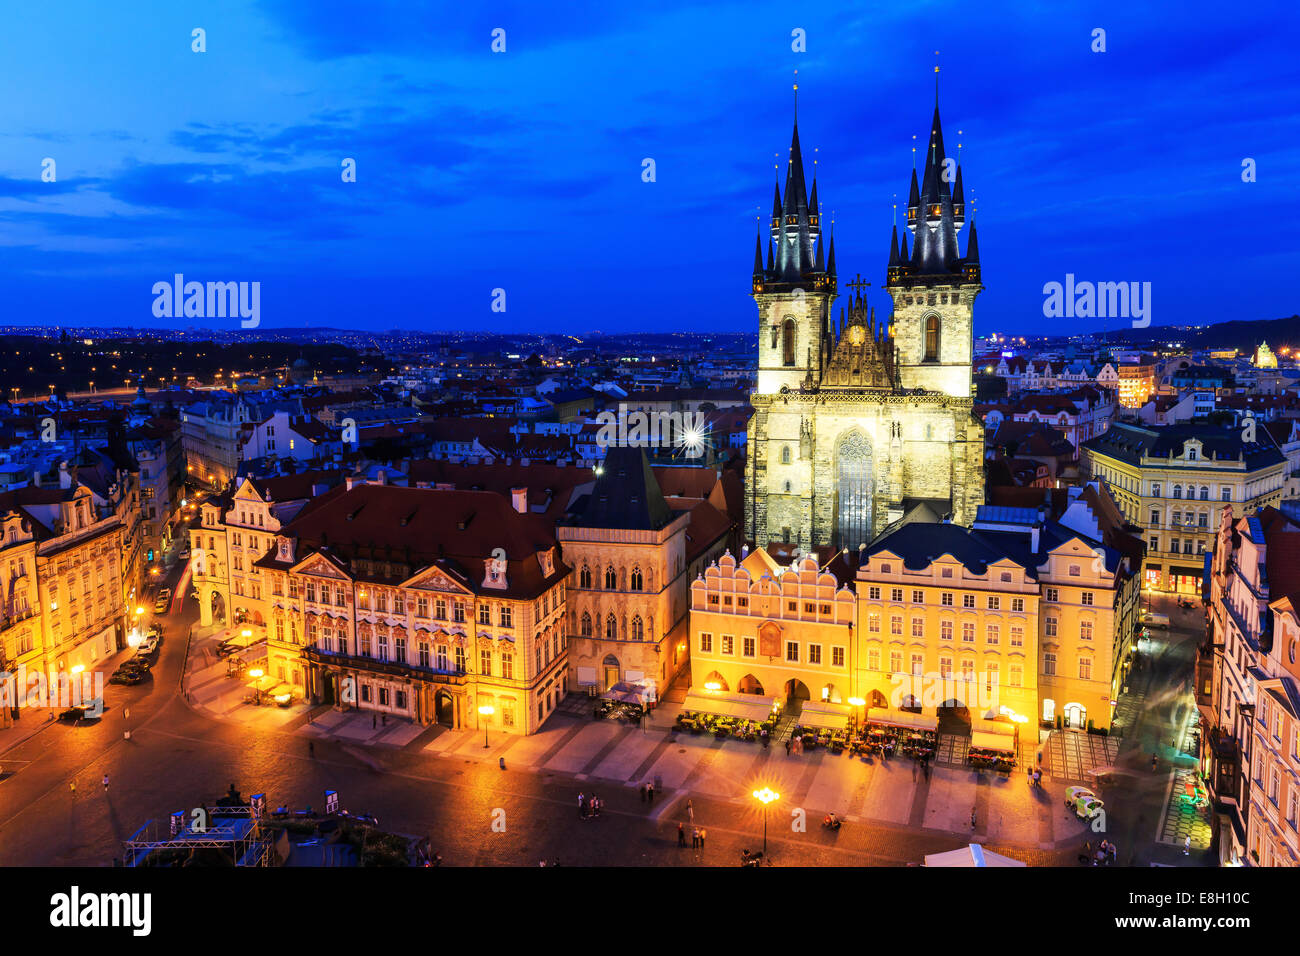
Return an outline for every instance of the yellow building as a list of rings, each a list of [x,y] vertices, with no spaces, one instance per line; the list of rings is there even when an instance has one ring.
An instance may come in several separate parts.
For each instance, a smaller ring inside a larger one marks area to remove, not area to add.
[[[841,703],[854,696],[853,591],[832,573],[820,569],[816,557],[808,556],[782,567],[760,547],[738,562],[728,551],[691,585],[691,687],[782,700],[794,707],[796,701],[814,700]]]
[[[9,726],[17,714],[21,697],[27,690],[18,686],[18,672],[43,672],[42,654],[44,650],[42,608],[38,593],[36,574],[36,553],[37,525],[22,509],[20,493],[10,492],[0,495],[0,596],[0,689],[0,728]]]
[[[1218,525],[1218,509],[1230,504],[1236,517],[1281,501],[1287,476],[1287,459],[1264,436],[1248,441],[1250,425],[1221,427],[1201,423],[1153,427],[1120,424],[1082,445],[1081,460],[1086,474],[1103,481],[1129,521],[1142,529],[1147,549],[1143,570],[1143,586],[1189,594],[1200,593],[1205,554],[1211,550]]]
[[[1156,391],[1156,367],[1153,359],[1149,356],[1143,356],[1139,361],[1121,363],[1118,370],[1119,380],[1119,402],[1122,408],[1138,409],[1142,407]]]

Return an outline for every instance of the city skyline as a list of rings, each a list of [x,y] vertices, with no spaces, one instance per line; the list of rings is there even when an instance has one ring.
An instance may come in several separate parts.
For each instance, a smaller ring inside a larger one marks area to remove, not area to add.
[[[1058,323],[1042,317],[1047,282],[1149,282],[1153,325],[1275,318],[1296,312],[1283,287],[1253,282],[1217,296],[1186,276],[1279,273],[1298,251],[1288,233],[1274,243],[1224,240],[1296,204],[1285,184],[1295,176],[1296,70],[1288,65],[1283,31],[1264,29],[1270,10],[1201,11],[1174,24],[1155,11],[1095,14],[1085,5],[974,20],[954,3],[860,15],[834,5],[811,12],[763,3],[744,16],[728,5],[702,12],[671,4],[651,19],[589,6],[559,20],[525,8],[489,14],[416,5],[355,20],[342,5],[256,4],[182,14],[146,5],[107,25],[92,17],[31,11],[0,43],[15,72],[36,76],[52,61],[59,72],[0,109],[10,146],[0,167],[0,209],[8,223],[6,285],[11,324],[172,327],[177,321],[153,315],[154,285],[181,273],[198,281],[261,283],[260,322],[269,327],[393,328],[435,331],[490,327],[505,332],[680,330],[753,331],[757,319],[746,293],[755,231],[769,216],[773,179],[784,177],[797,78],[804,164],[817,173],[823,216],[834,219],[841,284],[860,272],[880,312],[894,202],[906,206],[913,142],[924,145],[933,106],[935,49],[946,146],[960,157],[989,285],[977,309],[974,333],[1042,334]],[[1123,318],[1072,320],[1078,331],[1129,326]],[[238,317],[185,320],[218,331],[239,326]],[[1242,182],[1244,160],[1254,160],[1258,181]],[[356,183],[341,176],[345,160],[356,160]],[[504,29],[505,52],[493,53],[494,29]],[[654,159],[654,182],[643,182],[643,160]],[[193,29],[202,29],[205,52],[193,52]],[[1105,30],[1106,52],[1094,52],[1096,29]],[[58,35],[57,51],[38,38]]]

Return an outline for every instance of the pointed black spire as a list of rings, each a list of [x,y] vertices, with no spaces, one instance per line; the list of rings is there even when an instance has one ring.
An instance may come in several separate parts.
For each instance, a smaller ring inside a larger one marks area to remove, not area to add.
[[[774,245],[773,240],[769,239],[768,253],[767,258],[767,272],[770,273],[774,272]]]
[[[914,233],[918,221],[920,205],[920,196],[916,169],[913,167],[907,209],[907,226]]]
[[[906,263],[909,259],[907,235],[905,232],[901,239],[899,254],[899,262]]]
[[[976,225],[974,218],[972,218],[965,259],[966,263],[974,263],[978,264],[979,258]]]
[[[955,182],[952,197],[953,217],[956,229],[960,230],[965,221],[964,210],[965,203],[962,182],[962,170],[960,164],[956,168]]]
[[[761,229],[756,236],[756,242],[753,274],[756,276],[761,276],[763,269],[763,265],[761,245]]]
[[[890,266],[894,266],[898,264],[899,258],[898,235],[896,224],[892,229],[890,254],[888,264]]]
[[[829,247],[826,270],[832,277],[836,275],[836,269],[834,243],[833,227],[829,239]]]

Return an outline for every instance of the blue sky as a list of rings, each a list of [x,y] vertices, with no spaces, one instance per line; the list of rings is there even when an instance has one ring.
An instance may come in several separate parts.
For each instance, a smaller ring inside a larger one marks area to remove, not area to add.
[[[1294,279],[1300,248],[1300,59],[1293,50],[1298,16],[1282,4],[866,3],[463,3],[131,2],[107,12],[102,3],[10,4],[0,38],[8,95],[0,101],[0,324],[153,325],[151,286],[179,272],[199,281],[260,281],[263,326],[569,331],[753,330],[757,312],[748,294],[756,215],[770,212],[775,157],[789,147],[793,71],[798,68],[800,133],[810,165],[815,152],[823,210],[834,212],[840,279],[861,271],[879,310],[895,193],[906,199],[914,134],[924,143],[933,104],[933,50],[940,50],[942,119],[950,152],[960,138],[967,199],[976,198],[985,286],[975,311],[977,333],[1058,331],[1041,315],[1046,281],[1151,281],[1155,324],[1283,317],[1300,311]],[[357,183],[340,181],[344,157],[357,160]],[[207,53],[191,52],[193,28],[206,30]],[[506,313],[491,312],[492,289],[506,289]],[[1106,53],[1090,51],[1092,29],[1106,30]],[[493,28],[506,30],[506,53],[490,51]],[[1242,183],[1241,162],[1256,160],[1257,182]],[[807,53],[791,51],[793,29],[806,31]],[[41,181],[44,158],[56,160],[57,182]],[[641,181],[643,158],[656,160],[656,182]],[[184,324],[228,327],[238,319],[189,319]]]

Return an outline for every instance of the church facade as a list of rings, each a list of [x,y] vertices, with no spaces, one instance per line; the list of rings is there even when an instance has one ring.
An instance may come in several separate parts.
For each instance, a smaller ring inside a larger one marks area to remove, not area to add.
[[[756,240],[752,292],[759,314],[758,378],[749,430],[744,533],[756,546],[784,543],[806,550],[823,546],[858,550],[917,505],[963,524],[971,523],[984,496],[982,427],[972,414],[973,306],[982,286],[974,221],[970,226],[965,255],[959,254],[958,237],[966,218],[960,167],[945,155],[937,104],[922,179],[913,169],[906,226],[901,243],[895,225],[884,286],[892,301],[892,316],[879,322],[862,292],[868,283],[854,281],[836,322],[833,308],[839,295],[833,236],[824,237],[815,180],[807,193],[796,121],[784,193],[776,187],[765,261],[761,234]]]

